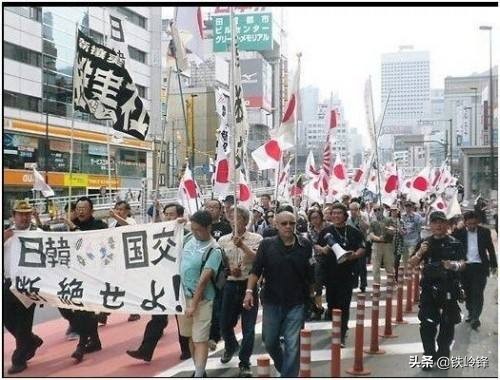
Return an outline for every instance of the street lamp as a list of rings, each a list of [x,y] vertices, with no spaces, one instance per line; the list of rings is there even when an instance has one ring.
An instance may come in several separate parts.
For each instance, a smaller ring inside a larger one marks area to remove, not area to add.
[[[469,89],[474,91],[474,120],[475,118],[474,125],[474,144],[471,141],[471,144],[475,145],[476,141],[477,131],[477,111],[478,93],[478,88],[476,87],[469,87],[471,88]]]
[[[490,69],[489,72],[489,116],[490,138],[490,158],[491,174],[490,178],[491,182],[491,190],[495,190],[495,170],[494,153],[493,130],[493,83],[492,60],[492,26],[488,26],[482,25],[478,29],[489,31],[489,45],[490,43],[489,52]]]

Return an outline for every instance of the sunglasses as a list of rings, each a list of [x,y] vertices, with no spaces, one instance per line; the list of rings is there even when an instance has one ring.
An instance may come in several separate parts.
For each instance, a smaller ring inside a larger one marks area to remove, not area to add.
[[[283,226],[289,225],[291,226],[295,226],[296,224],[296,222],[294,221],[283,221],[285,222],[281,222],[280,225]]]

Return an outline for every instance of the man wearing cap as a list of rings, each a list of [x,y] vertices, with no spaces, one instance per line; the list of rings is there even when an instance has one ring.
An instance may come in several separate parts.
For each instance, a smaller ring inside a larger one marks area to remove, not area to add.
[[[262,225],[264,222],[263,216],[264,214],[264,209],[260,206],[254,206],[252,210],[253,217],[252,218],[252,224],[250,228],[250,231],[256,233],[262,234]]]
[[[3,300],[4,316],[3,320],[4,326],[15,338],[16,342],[16,348],[12,355],[12,366],[7,370],[8,374],[13,374],[23,372],[27,367],[27,361],[34,357],[37,348],[43,344],[43,340],[38,336],[32,333],[34,311],[36,305],[34,304],[27,308],[20,301],[9,289],[12,283],[8,273],[4,273],[3,292]],[[31,230],[42,231],[31,223],[33,213],[33,209],[29,203],[24,201],[17,201],[13,207],[12,214],[14,221],[14,226],[4,231],[4,242],[13,236],[15,230]],[[4,267],[9,271],[8,258],[4,258]]]
[[[408,261],[409,267],[415,267],[423,261],[424,265],[421,282],[421,291],[418,317],[420,321],[420,333],[425,355],[430,365],[422,367],[423,370],[430,370],[437,363],[438,369],[446,369],[443,364],[449,363],[451,345],[453,341],[455,324],[461,322],[460,308],[457,302],[462,299],[459,272],[465,270],[465,251],[462,243],[448,234],[448,222],[444,212],[436,211],[430,214],[430,219],[431,236],[417,244],[415,253]],[[439,325],[439,332],[436,338]],[[443,357],[448,359],[439,359]]]

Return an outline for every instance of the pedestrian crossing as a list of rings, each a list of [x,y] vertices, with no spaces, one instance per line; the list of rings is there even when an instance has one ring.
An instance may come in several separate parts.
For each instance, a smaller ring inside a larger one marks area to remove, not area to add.
[[[406,332],[413,331],[409,340],[406,333],[402,338],[379,340],[380,349],[385,351],[384,357],[395,356],[399,357],[419,354],[423,351],[418,332],[419,321],[415,313],[404,314],[404,319],[407,323],[403,326]],[[313,342],[311,354],[311,363],[313,370],[313,376],[329,376],[329,372],[314,373],[314,366],[328,363],[331,359],[331,341],[332,321],[307,321],[304,327],[312,332]],[[224,344],[221,340],[217,345],[216,350],[209,353],[206,369],[209,377],[218,377],[237,376],[239,359],[236,354],[229,363],[221,364],[220,359],[224,349]],[[350,306],[351,310],[348,325],[347,347],[341,350],[341,357],[343,368],[347,369],[347,362],[354,359],[354,342],[356,322],[356,313],[353,309],[357,308],[356,295],[360,291],[358,287],[354,292]],[[253,353],[250,360],[254,376],[257,372],[256,365],[258,356],[267,355],[262,340],[262,307],[259,305],[258,318],[255,328],[255,341]],[[157,377],[169,377],[190,376],[194,368],[193,360],[186,360],[157,375]],[[370,343],[370,333],[372,324],[371,315],[372,300],[371,299],[372,287],[368,286],[365,291],[366,296],[365,307],[364,332],[364,346],[368,347]],[[378,322],[379,332],[383,332],[385,321],[385,308],[386,304],[385,297],[386,286],[381,286],[381,298],[379,302],[380,309]],[[392,301],[393,310],[392,314],[393,330],[396,334],[399,326],[394,323],[396,307],[395,292]],[[388,279],[383,269],[380,283],[385,284]],[[376,376],[390,376],[390,372],[385,371],[385,373],[371,373]],[[241,342],[242,336],[241,332],[236,335],[237,340]],[[373,276],[369,275],[368,280],[369,286],[373,281]],[[372,266],[368,265],[368,271],[371,275]],[[323,302],[323,306],[326,310],[327,305]]]

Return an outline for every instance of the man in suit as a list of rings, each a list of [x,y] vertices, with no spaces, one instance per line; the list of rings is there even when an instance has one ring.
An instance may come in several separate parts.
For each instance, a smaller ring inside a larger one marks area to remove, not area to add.
[[[466,268],[462,276],[462,282],[466,296],[466,307],[468,311],[468,316],[465,322],[470,322],[472,328],[476,330],[480,325],[479,319],[483,305],[483,296],[485,285],[491,269],[491,273],[496,273],[497,267],[497,263],[495,251],[491,236],[490,230],[479,225],[479,217],[473,210],[463,213],[465,228],[457,229],[453,234],[454,237],[461,241],[464,246],[467,250],[467,255]]]

